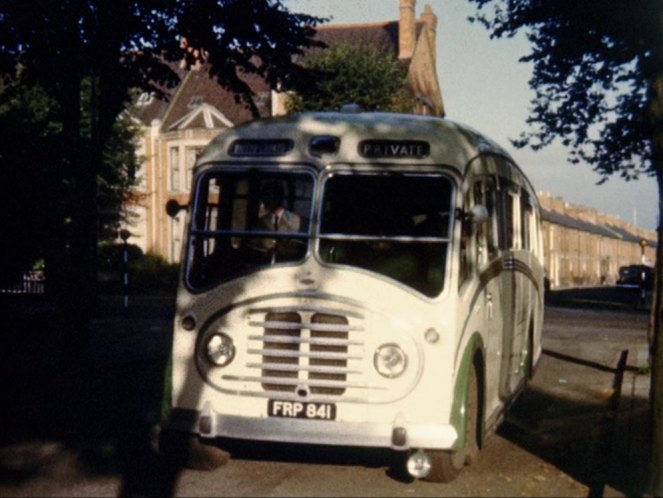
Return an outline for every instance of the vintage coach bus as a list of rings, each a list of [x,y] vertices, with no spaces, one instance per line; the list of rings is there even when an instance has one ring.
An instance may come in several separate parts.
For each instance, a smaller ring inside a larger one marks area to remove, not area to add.
[[[440,118],[381,113],[342,112],[305,114],[255,121],[221,133],[202,153],[195,168],[174,327],[171,379],[166,390],[170,414],[161,439],[186,437],[198,449],[230,439],[390,448],[398,452],[411,476],[442,482],[451,480],[475,458],[486,435],[496,428],[509,404],[527,382],[540,355],[543,312],[542,246],[538,202],[531,184],[503,149],[468,127]]]

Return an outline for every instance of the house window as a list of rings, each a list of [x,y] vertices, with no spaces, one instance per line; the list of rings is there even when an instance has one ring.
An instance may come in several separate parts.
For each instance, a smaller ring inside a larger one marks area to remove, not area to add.
[[[180,176],[180,154],[179,147],[170,147],[169,151],[170,191],[179,191],[181,187]]]
[[[181,261],[182,238],[184,229],[184,225],[181,216],[177,216],[170,219],[170,262],[177,263]]]
[[[193,168],[195,164],[197,158],[203,150],[203,147],[185,147],[185,184],[184,186],[187,192],[191,189],[193,173]]]
[[[503,209],[504,233],[503,243],[500,248],[508,250],[521,248],[520,239],[520,201],[518,188],[510,182],[505,181],[505,187],[501,191]]]

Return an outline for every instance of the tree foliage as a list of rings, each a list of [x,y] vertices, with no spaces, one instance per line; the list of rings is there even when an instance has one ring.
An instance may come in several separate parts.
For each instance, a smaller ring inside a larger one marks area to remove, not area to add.
[[[293,112],[310,111],[331,111],[340,109],[344,104],[354,103],[366,110],[381,111],[410,112],[414,106],[414,97],[404,88],[407,72],[398,62],[395,57],[382,53],[375,46],[342,43],[312,52],[305,60],[304,65],[318,76],[312,84],[298,85],[288,104],[288,110]]]
[[[292,60],[294,55],[301,55],[306,47],[321,45],[312,40],[315,25],[323,19],[288,11],[280,0],[169,0],[64,0],[59,2],[37,0],[29,3],[11,1],[0,4],[0,71],[5,77],[14,75],[17,62],[22,64],[24,77],[37,81],[58,96],[67,91],[67,82],[78,81],[83,73],[98,77],[101,103],[114,103],[106,109],[103,105],[99,111],[112,117],[104,125],[108,128],[126,100],[128,88],[140,87],[147,91],[161,92],[160,83],[177,83],[177,77],[165,62],[183,60],[190,65],[204,57],[209,63],[210,71],[222,85],[239,94],[249,107],[256,109],[251,100],[251,91],[242,78],[243,73],[257,74],[274,86],[278,83],[285,85],[307,78],[308,72]]]
[[[48,165],[49,181],[36,184],[43,194],[54,201],[52,227],[56,234],[48,240],[46,268],[47,278],[54,295],[67,296],[72,307],[85,306],[94,293],[99,188],[112,185],[118,179],[100,176],[106,147],[112,143],[117,119],[128,101],[133,87],[162,94],[163,88],[177,84],[178,76],[173,67],[179,60],[189,65],[204,61],[212,76],[233,92],[257,115],[257,109],[243,75],[256,74],[272,84],[280,83],[286,88],[293,80],[305,81],[308,74],[293,58],[317,43],[312,40],[315,25],[322,19],[288,11],[280,0],[101,0],[35,0],[27,3],[11,0],[0,3],[0,72],[5,84],[39,88],[49,100],[49,121],[58,124],[58,129],[49,130],[53,139],[48,148],[37,153],[48,151],[46,161],[30,161],[31,165]],[[31,137],[25,137],[25,146],[34,142]]]
[[[140,131],[138,126],[127,113],[122,113],[115,122],[110,135],[104,145],[102,161],[102,167],[97,177],[98,190],[97,203],[99,211],[98,234],[98,240],[116,239],[117,235],[117,230],[120,225],[133,225],[134,221],[127,207],[132,201],[139,200],[134,187],[138,184],[140,176],[139,172],[143,158],[136,154],[136,147]]]
[[[60,144],[58,137],[62,125],[56,121],[54,103],[45,93],[34,87],[6,89],[0,97],[0,128],[2,132],[0,143],[0,165],[4,179],[0,184],[0,195],[3,200],[2,226],[4,243],[0,246],[0,273],[4,279],[16,278],[20,271],[30,269],[36,260],[44,257],[44,245],[52,234],[53,216],[59,202],[56,195],[54,167],[50,156],[59,153]]]
[[[16,83],[0,94],[0,124],[4,137],[0,144],[0,167],[8,180],[0,183],[0,194],[5,201],[3,228],[12,242],[3,245],[3,261],[10,262],[18,270],[28,270],[35,261],[44,258],[44,246],[54,235],[53,230],[58,226],[56,213],[62,213],[68,192],[72,187],[71,182],[59,176],[56,162],[62,155],[60,136],[63,128],[56,102],[39,86]],[[99,238],[114,237],[115,226],[121,221],[128,220],[122,206],[131,194],[131,187],[136,184],[136,173],[140,160],[134,151],[138,131],[136,125],[125,115],[121,115],[113,126],[112,132],[104,146],[103,161],[98,173]],[[82,135],[89,139],[91,117],[85,104],[90,98],[90,85],[83,85]]]
[[[659,46],[663,44],[663,4],[658,0],[556,0],[552,2],[529,0],[468,0],[480,6],[476,19],[490,29],[492,37],[509,37],[520,31],[525,32],[532,48],[531,53],[520,60],[533,64],[533,74],[529,85],[535,92],[528,120],[529,128],[514,144],[518,146],[530,146],[535,149],[548,145],[558,138],[570,149],[570,161],[589,163],[604,179],[615,173],[632,180],[642,173],[655,174],[655,131],[661,127],[661,117],[653,112],[652,103],[656,98],[655,81],[663,66]]]

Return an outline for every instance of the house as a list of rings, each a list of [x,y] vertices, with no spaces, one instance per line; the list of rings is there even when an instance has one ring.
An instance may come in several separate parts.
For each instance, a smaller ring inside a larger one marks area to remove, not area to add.
[[[437,63],[436,40],[437,18],[429,4],[425,5],[424,10],[418,20],[415,15],[416,0],[400,0],[400,20],[367,23],[345,24],[331,24],[318,26],[316,38],[329,46],[340,44],[360,45],[364,46],[369,45],[377,48],[380,53],[396,58],[407,71],[406,86],[418,102],[412,112],[416,114],[441,116],[445,115],[443,101],[437,74]],[[275,94],[276,101],[274,106],[278,113],[284,113],[283,95]]]
[[[136,190],[138,202],[130,207],[133,216],[130,231],[132,235],[130,242],[138,246],[145,252],[151,252],[161,255],[171,262],[178,262],[184,226],[184,212],[172,218],[167,215],[165,207],[168,200],[175,200],[184,205],[188,203],[192,177],[192,169],[198,154],[222,130],[252,119],[252,115],[244,105],[236,101],[235,95],[220,86],[202,70],[181,71],[181,83],[173,90],[165,90],[167,99],[160,99],[153,95],[143,93],[134,106],[133,115],[141,124],[143,133],[137,148],[137,154],[145,159],[139,174],[139,184]],[[262,116],[270,116],[271,91],[261,78],[246,78],[256,95],[255,102]]]
[[[165,90],[167,99],[144,93],[137,101],[133,115],[141,123],[143,134],[137,153],[145,159],[139,178],[138,197],[140,201],[130,208],[133,214],[130,243],[138,245],[143,251],[160,254],[171,262],[179,261],[184,225],[184,212],[174,217],[167,216],[164,205],[173,199],[184,205],[188,202],[192,168],[198,153],[215,135],[224,130],[253,118],[244,105],[236,102],[234,95],[221,87],[199,67],[188,71],[175,68],[180,74],[181,82],[174,90]],[[382,52],[392,54],[407,68],[407,86],[417,100],[415,113],[444,116],[444,107],[436,71],[436,34],[437,18],[430,5],[426,5],[420,17],[416,18],[416,0],[400,0],[400,16],[398,20],[373,23],[327,25],[318,27],[317,37],[328,44],[341,43],[370,43],[378,47]],[[284,114],[284,95],[273,90],[260,78],[249,76],[246,80],[255,94],[255,102],[261,117]]]

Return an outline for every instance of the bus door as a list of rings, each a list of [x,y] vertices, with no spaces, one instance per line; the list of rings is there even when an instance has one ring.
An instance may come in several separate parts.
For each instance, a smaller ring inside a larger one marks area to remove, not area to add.
[[[520,187],[504,178],[500,178],[499,199],[502,212],[499,218],[502,222],[502,234],[500,245],[502,252],[501,264],[502,268],[501,282],[503,287],[502,302],[503,307],[502,312],[504,317],[502,363],[500,382],[500,395],[506,399],[518,386],[523,375],[521,364],[524,338],[523,311],[527,303],[523,294],[524,289],[523,274],[518,269],[523,263],[516,257],[521,248]]]
[[[530,341],[530,333],[534,318],[533,311],[538,301],[538,291],[533,279],[533,272],[532,267],[535,259],[534,255],[538,253],[537,238],[538,230],[536,220],[535,209],[533,200],[525,190],[521,189],[520,195],[519,230],[520,237],[519,246],[521,256],[519,259],[520,271],[514,271],[515,285],[515,306],[514,315],[518,341],[518,355],[514,357],[514,362],[518,361],[517,365],[513,365],[514,369],[518,372],[515,376],[519,383],[527,375],[529,370],[527,364],[530,360],[533,345]]]
[[[481,299],[483,303],[483,324],[485,333],[486,351],[502,351],[504,336],[504,288],[498,244],[499,236],[499,225],[497,215],[497,179],[493,176],[487,175],[477,179],[473,186],[474,201],[475,205],[482,205],[487,209],[488,219],[476,227],[475,236],[477,266],[481,289]],[[486,359],[486,378],[500,378],[502,368],[500,356],[491,353]],[[498,384],[494,382],[486,383],[486,412],[490,414],[499,402]]]

